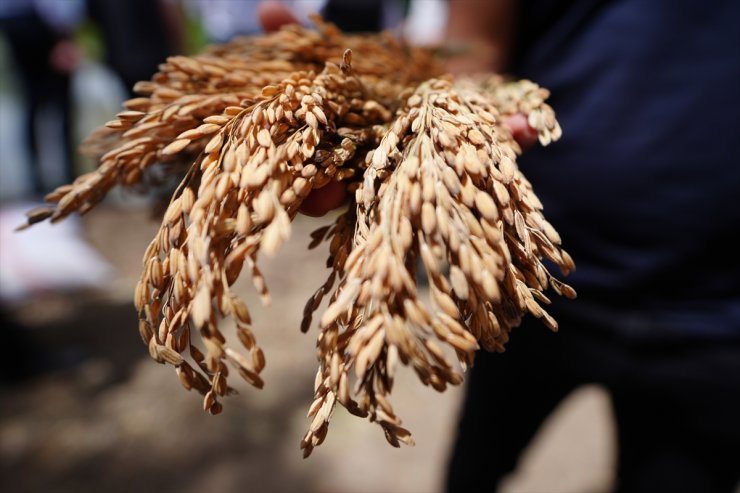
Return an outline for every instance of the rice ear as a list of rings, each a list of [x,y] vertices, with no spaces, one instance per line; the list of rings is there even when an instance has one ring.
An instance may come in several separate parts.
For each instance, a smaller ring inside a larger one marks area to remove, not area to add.
[[[259,266],[261,254],[278,255],[304,200],[331,182],[344,181],[351,197],[348,209],[314,234],[310,248],[327,243],[329,276],[305,305],[301,329],[307,331],[322,300],[328,298],[327,310],[318,318],[318,365],[308,431],[300,444],[306,456],[325,439],[336,404],[379,424],[391,446],[414,443],[389,401],[398,366],[412,366],[422,383],[440,391],[463,382],[461,370],[471,364],[478,348],[502,351],[512,330],[528,312],[554,331],[558,324],[545,310],[548,288],[572,299],[576,291],[554,278],[542,262],[545,257],[567,274],[575,267],[556,230],[545,219],[539,198],[515,163],[521,150],[504,121],[509,114],[524,113],[544,146],[562,134],[544,89],[529,81],[509,81],[496,74],[474,77],[442,77],[442,61],[430,50],[407,47],[382,35],[347,35],[317,18],[317,31],[293,25],[274,33],[212,46],[194,57],[177,56],[167,59],[152,80],[135,85],[139,96],[124,103],[125,110],[91,135],[82,147],[98,160],[98,168],[46,196],[52,206],[28,212],[28,225],[89,210],[115,186],[147,186],[154,167],[163,167],[182,180],[143,259],[144,269],[135,294],[140,333],[156,362],[173,365],[183,387],[202,393],[204,410],[216,415],[222,411],[221,398],[234,392],[228,385],[229,366],[254,387],[263,387],[261,373],[267,362],[253,330],[249,308],[230,289],[239,276],[247,273],[262,303],[269,304],[272,298]],[[228,346],[221,321],[230,317],[245,353]],[[416,284],[420,267],[430,282],[427,290]]]

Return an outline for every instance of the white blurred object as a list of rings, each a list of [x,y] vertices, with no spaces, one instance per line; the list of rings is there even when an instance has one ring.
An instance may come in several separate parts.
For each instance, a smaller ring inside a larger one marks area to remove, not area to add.
[[[443,0],[411,0],[410,7],[404,29],[404,36],[409,43],[422,46],[439,44],[443,41],[448,15],[448,8],[447,1]]]
[[[25,222],[25,212],[38,205],[31,203],[17,203],[0,207],[0,300],[12,302],[43,293],[105,287],[114,278],[114,271],[111,265],[93,248],[85,242],[81,235],[78,218],[68,218],[58,224],[41,223],[19,233],[13,230]]]

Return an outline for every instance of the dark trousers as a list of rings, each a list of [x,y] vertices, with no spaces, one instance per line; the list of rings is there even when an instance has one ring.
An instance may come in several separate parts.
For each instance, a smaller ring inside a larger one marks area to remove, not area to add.
[[[514,330],[505,354],[479,353],[469,376],[467,394],[448,471],[447,491],[451,493],[495,491],[501,479],[515,468],[519,456],[550,412],[575,388],[584,384],[600,383],[610,391],[617,424],[618,448],[617,491],[630,492],[733,492],[740,479],[740,342],[634,340],[593,327],[584,327],[559,315],[560,331],[552,334],[537,321],[527,318],[522,327]]]

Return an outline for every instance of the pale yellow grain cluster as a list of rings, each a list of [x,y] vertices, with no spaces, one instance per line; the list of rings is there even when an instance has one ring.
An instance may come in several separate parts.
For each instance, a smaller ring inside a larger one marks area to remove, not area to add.
[[[387,35],[347,36],[317,19],[318,31],[292,26],[270,35],[238,39],[193,57],[170,57],[151,81],[136,86],[140,96],[125,103],[126,110],[89,138],[83,148],[98,159],[99,167],[46,197],[56,206],[31,211],[28,224],[89,210],[114,186],[147,183],[150,168],[158,164],[185,175],[164,214],[161,227],[145,253],[143,273],[135,294],[140,333],[155,361],[173,365],[183,386],[202,393],[204,409],[215,415],[222,410],[221,398],[233,392],[227,380],[233,370],[255,387],[261,387],[265,357],[256,340],[248,307],[230,289],[244,269],[265,304],[271,298],[258,265],[259,254],[274,255],[290,234],[291,223],[307,195],[332,181],[346,181],[352,196],[348,209],[331,224],[314,232],[311,248],[328,241],[330,276],[305,305],[302,331],[310,330],[313,313],[326,297],[329,305],[318,320],[319,363],[308,431],[300,444],[306,456],[324,439],[337,402],[353,413],[380,424],[390,444],[414,443],[389,402],[398,364],[411,366],[423,383],[440,391],[463,382],[462,370],[473,363],[476,350],[502,351],[511,331],[528,312],[554,330],[558,323],[541,307],[549,303],[546,289],[573,298],[573,289],[554,278],[541,261],[548,258],[566,274],[575,267],[555,230],[542,215],[542,205],[515,161],[521,151],[504,122],[506,116],[523,112],[544,146],[560,137],[560,128],[545,100],[548,92],[529,81],[508,82],[496,75],[457,79],[444,75],[431,51],[408,48]],[[222,331],[224,318],[231,318],[242,348],[230,347]],[[417,287],[418,267],[430,281],[427,291]]]

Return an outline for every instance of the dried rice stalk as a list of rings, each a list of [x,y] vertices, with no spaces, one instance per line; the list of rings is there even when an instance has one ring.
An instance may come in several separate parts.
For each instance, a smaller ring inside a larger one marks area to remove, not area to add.
[[[347,180],[355,196],[348,210],[331,225],[315,231],[311,247],[329,241],[331,275],[306,304],[302,330],[308,330],[314,312],[328,293],[330,304],[321,317],[317,346],[320,354],[310,426],[301,444],[305,457],[324,439],[336,403],[381,425],[390,444],[414,443],[389,402],[397,364],[411,365],[423,383],[441,391],[464,380],[458,368],[473,364],[475,350],[503,351],[511,329],[529,312],[554,331],[558,324],[540,305],[549,303],[545,289],[573,298],[573,289],[554,278],[540,261],[547,257],[566,274],[575,268],[556,231],[542,216],[542,206],[515,162],[520,151],[502,117],[523,112],[544,146],[560,137],[560,129],[546,100],[547,91],[528,81],[507,82],[499,76],[454,80],[443,76],[431,52],[407,48],[388,36],[347,36],[317,19],[318,32],[292,26],[267,36],[239,39],[192,57],[170,57],[151,81],[136,85],[141,96],[125,103],[126,110],[89,138],[83,149],[98,158],[99,168],[47,196],[55,206],[29,212],[29,224],[89,210],[116,184],[131,186],[145,182],[146,171],[158,162],[187,172],[166,210],[160,229],[145,253],[143,273],[135,294],[140,333],[155,361],[174,365],[183,387],[201,392],[205,410],[217,415],[222,409],[220,398],[233,392],[227,383],[230,367],[254,387],[261,387],[265,358],[254,337],[248,307],[230,289],[245,266],[264,304],[271,299],[258,265],[258,253],[274,255],[290,234],[290,225],[306,195],[332,181]],[[218,324],[223,317],[231,317],[246,354],[228,346]],[[421,299],[416,283],[416,265],[421,265],[430,281],[428,303]],[[194,345],[193,332],[199,335],[205,351]]]

